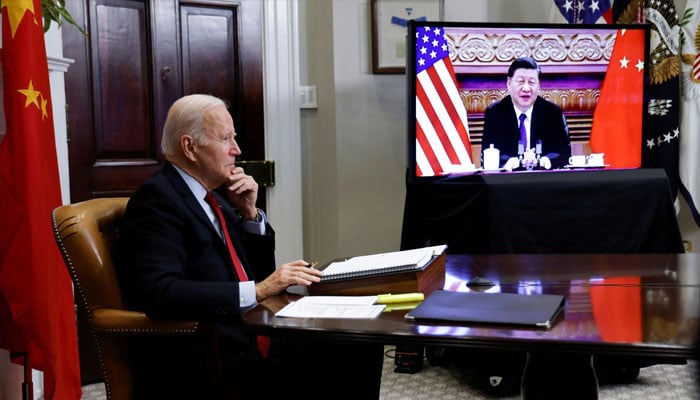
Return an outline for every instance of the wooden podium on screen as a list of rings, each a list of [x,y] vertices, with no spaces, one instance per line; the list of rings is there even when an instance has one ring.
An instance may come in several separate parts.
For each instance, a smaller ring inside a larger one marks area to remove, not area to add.
[[[445,271],[446,255],[442,246],[443,251],[430,257],[422,266],[415,266],[401,270],[388,272],[384,271],[370,271],[361,276],[351,276],[314,283],[307,288],[310,295],[367,295],[388,294],[409,293],[418,292],[423,293],[426,297],[435,290],[443,288],[445,280]],[[323,271],[334,262],[331,262],[318,268]]]

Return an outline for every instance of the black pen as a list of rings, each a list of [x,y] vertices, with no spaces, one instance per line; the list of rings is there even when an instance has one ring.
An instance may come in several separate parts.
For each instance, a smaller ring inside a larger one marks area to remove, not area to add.
[[[311,263],[307,263],[306,266],[308,268],[313,268],[319,263],[315,261]]]

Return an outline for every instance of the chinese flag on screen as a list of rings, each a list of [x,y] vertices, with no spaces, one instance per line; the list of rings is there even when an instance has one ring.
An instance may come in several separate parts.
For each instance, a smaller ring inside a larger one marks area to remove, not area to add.
[[[642,30],[618,30],[610,62],[601,91],[599,100],[595,110],[590,139],[591,148],[594,153],[604,153],[605,162],[612,168],[640,167],[641,161],[643,97],[645,34]]]
[[[43,32],[40,0],[2,0],[2,63],[4,94],[4,107],[7,129],[0,145],[0,347],[9,350],[12,355],[26,353],[31,367],[44,372],[44,393],[46,399],[80,399],[81,391],[72,285],[52,233],[51,211],[61,204],[61,198],[52,114],[48,68]]]

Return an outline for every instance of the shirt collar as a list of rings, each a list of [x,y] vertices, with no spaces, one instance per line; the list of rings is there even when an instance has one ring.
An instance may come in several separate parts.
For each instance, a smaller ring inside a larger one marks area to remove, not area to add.
[[[532,105],[529,109],[524,112],[526,115],[528,121],[531,121],[532,111],[533,111],[533,107]],[[518,117],[519,119],[520,114],[524,113],[523,112],[519,110],[516,106],[514,102],[513,103],[513,107],[517,118]]]
[[[201,204],[205,204],[205,197],[208,192],[204,186],[197,180],[175,164],[172,164],[175,169],[183,179],[186,184],[192,193],[195,197]]]

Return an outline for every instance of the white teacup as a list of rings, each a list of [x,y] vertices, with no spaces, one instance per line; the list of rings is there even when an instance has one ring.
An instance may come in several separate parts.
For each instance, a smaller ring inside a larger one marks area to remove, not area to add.
[[[588,166],[593,166],[600,167],[604,166],[604,153],[593,153],[588,156],[588,160],[587,162]]]
[[[572,155],[569,159],[569,165],[572,166],[577,167],[581,167],[586,166],[586,159],[587,159],[585,155]]]

